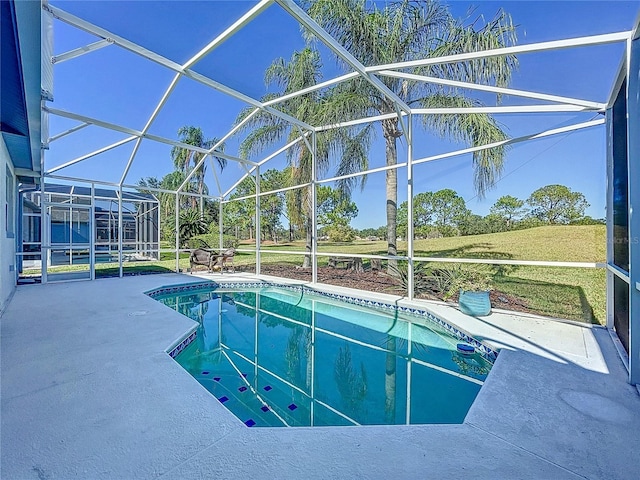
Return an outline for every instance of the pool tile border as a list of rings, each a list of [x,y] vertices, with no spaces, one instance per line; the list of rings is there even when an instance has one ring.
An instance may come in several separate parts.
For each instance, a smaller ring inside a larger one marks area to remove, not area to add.
[[[492,363],[497,359],[498,353],[466,332],[454,326],[428,311],[419,308],[395,305],[395,304],[359,298],[346,295],[326,292],[318,290],[302,285],[283,284],[263,281],[257,282],[226,282],[205,281],[159,287],[144,293],[152,298],[162,295],[186,291],[198,290],[206,288],[225,289],[242,288],[262,288],[266,286],[298,291],[306,289],[314,294],[352,304],[388,311],[396,310],[400,312],[425,318],[439,325],[460,340],[474,346],[480,355]],[[177,355],[197,337],[195,331],[168,352],[172,359]]]
[[[194,330],[193,332],[188,335],[188,336],[172,349],[170,350],[169,354],[173,359],[186,348],[192,341],[196,339],[197,331]]]

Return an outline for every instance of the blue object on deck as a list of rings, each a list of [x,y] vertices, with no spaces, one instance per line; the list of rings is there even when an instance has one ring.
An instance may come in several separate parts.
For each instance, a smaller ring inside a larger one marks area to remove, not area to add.
[[[469,355],[475,353],[475,349],[473,346],[465,344],[460,343],[458,344],[457,345],[457,351],[460,353]]]
[[[489,294],[489,291],[465,291],[461,289],[459,297],[459,307],[462,312],[468,315],[475,316],[483,316],[491,314],[491,306]]]

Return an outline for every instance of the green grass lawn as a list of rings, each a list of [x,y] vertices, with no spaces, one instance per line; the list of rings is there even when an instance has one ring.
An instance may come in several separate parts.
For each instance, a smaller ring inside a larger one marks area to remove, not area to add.
[[[555,261],[586,262],[606,262],[606,227],[602,225],[584,226],[548,226],[516,231],[470,236],[415,240],[414,245],[415,256],[423,257],[468,258]],[[508,268],[506,273],[493,272],[494,289],[524,299],[529,309],[543,315],[601,324],[605,323],[605,273],[604,269],[518,266]],[[386,241],[375,242],[361,240],[346,244],[319,242],[319,252],[338,252],[348,254],[386,254]],[[304,242],[263,246],[262,262],[267,263],[290,263],[292,258],[299,260],[303,258],[276,254],[279,250],[304,251]],[[406,242],[399,242],[398,248],[399,252],[406,252]],[[319,257],[319,264],[326,264],[327,257]],[[253,262],[253,257],[246,257],[246,261]]]
[[[549,226],[517,231],[471,236],[417,240],[414,245],[415,255],[423,257],[478,258],[586,262],[604,262],[606,257],[605,225],[588,226]],[[499,291],[522,299],[530,310],[543,315],[604,324],[605,320],[605,273],[604,269],[518,266],[492,272],[494,288]],[[265,264],[281,264],[300,265],[303,259],[304,241],[274,245],[270,244],[262,246],[261,261]],[[336,252],[354,255],[363,254],[386,254],[386,241],[375,242],[360,240],[347,244],[320,242],[319,251]],[[175,254],[163,253],[159,262],[124,262],[125,273],[154,273],[175,271]],[[253,267],[255,263],[255,253],[238,252],[234,260],[236,267]],[[96,267],[96,277],[118,275],[117,263],[98,263]],[[49,271],[75,271],[87,269],[86,264],[75,266],[50,267]],[[189,268],[188,253],[180,253],[180,269],[185,272]],[[301,255],[287,255],[278,251],[300,251]],[[398,251],[406,252],[406,242],[399,242]],[[328,257],[319,256],[318,261],[320,265],[326,265]],[[255,244],[243,243],[238,248],[252,249]]]

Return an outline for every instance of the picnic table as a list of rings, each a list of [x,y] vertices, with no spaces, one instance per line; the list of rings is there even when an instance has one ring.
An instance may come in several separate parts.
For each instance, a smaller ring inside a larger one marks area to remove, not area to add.
[[[353,270],[357,272],[364,272],[362,258],[358,257],[330,257],[328,261],[328,265],[333,268],[338,268],[339,265],[348,270]]]

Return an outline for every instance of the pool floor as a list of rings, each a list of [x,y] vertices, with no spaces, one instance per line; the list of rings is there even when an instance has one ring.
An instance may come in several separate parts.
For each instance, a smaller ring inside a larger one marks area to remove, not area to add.
[[[459,340],[436,324],[411,322],[411,315],[383,312],[307,293],[271,287],[259,290],[229,291],[207,289],[160,295],[155,298],[199,323],[195,339],[175,357],[176,361],[238,418],[249,427],[462,423],[491,368],[491,363],[478,354],[467,355],[456,351]]]

